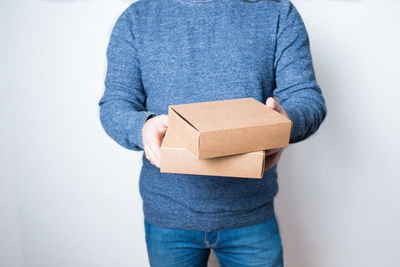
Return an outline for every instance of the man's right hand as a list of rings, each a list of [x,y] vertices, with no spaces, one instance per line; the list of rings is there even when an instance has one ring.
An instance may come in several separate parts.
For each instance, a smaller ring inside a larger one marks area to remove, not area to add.
[[[168,115],[160,115],[151,118],[146,121],[142,129],[142,138],[145,156],[150,162],[152,164],[159,168],[160,168],[160,149],[162,138],[163,138],[168,127]]]

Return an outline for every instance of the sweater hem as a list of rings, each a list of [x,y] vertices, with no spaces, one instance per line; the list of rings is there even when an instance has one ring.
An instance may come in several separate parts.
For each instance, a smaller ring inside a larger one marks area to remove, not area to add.
[[[143,208],[145,220],[149,223],[156,226],[164,228],[186,230],[209,232],[220,230],[226,230],[250,226],[265,222],[274,215],[274,208],[273,199],[260,208],[241,214],[233,214],[229,216],[221,214],[192,214],[185,216],[177,216],[155,213],[149,207],[144,204]]]

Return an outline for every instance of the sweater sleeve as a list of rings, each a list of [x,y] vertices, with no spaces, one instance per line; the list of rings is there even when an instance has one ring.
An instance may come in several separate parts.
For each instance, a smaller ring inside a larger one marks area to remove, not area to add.
[[[148,117],[154,113],[146,110],[146,97],[141,78],[141,73],[135,45],[135,39],[132,30],[132,19],[128,8],[121,15],[118,19],[112,31],[107,50],[107,61],[108,63],[105,81],[105,90],[103,95],[99,102],[100,110],[100,119],[103,127],[107,134],[119,144],[124,147],[131,150],[142,150],[143,146],[141,130]]]
[[[281,7],[278,26],[276,50],[274,64],[276,87],[274,91],[274,95],[279,97],[281,106],[285,109],[293,123],[290,139],[290,143],[295,143],[303,140],[315,133],[324,119],[327,112],[324,99],[315,77],[310,49],[308,34],[302,19],[294,5],[288,0],[281,0]]]

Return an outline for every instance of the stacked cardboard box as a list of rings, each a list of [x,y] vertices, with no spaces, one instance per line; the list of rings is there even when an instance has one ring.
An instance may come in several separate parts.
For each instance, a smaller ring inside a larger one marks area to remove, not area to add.
[[[284,116],[273,110],[268,108],[262,103],[252,98],[237,99],[186,104],[170,106],[168,112],[169,127],[161,145],[161,172],[193,174],[253,178],[261,178],[264,172],[265,150],[288,146],[292,122]]]

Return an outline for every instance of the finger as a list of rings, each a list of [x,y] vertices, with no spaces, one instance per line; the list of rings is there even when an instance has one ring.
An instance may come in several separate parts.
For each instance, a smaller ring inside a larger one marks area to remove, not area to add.
[[[159,144],[155,142],[156,143],[149,144],[149,148],[154,156],[155,158],[155,160],[160,161],[160,146]]]
[[[275,164],[278,163],[278,162],[280,159],[283,153],[283,150],[278,151],[276,154],[273,155],[275,163]]]
[[[266,158],[264,166],[265,166],[265,170],[267,170],[271,168],[276,164],[277,164],[280,159],[283,152],[283,149],[280,150],[274,154],[271,155],[267,157]]]
[[[154,165],[158,165],[159,167],[160,161],[160,149],[162,137],[164,136],[166,129],[157,129],[157,131],[153,134],[151,138],[149,138],[146,144],[146,147],[150,156],[151,154],[151,160],[153,161]]]
[[[265,153],[266,156],[270,156],[270,155],[274,154],[280,150],[282,149],[276,148],[278,149],[274,149],[266,150]]]
[[[275,108],[274,109],[278,112],[282,114],[283,112],[284,114],[284,110],[279,103],[275,101]]]
[[[158,159],[154,156],[152,159],[152,164],[157,167],[160,168],[160,159]]]
[[[168,128],[168,126],[158,126],[160,127],[156,130],[155,135],[156,140],[157,138],[157,142],[160,146],[161,145],[161,141],[166,132]]]
[[[147,159],[151,162],[154,160],[152,159],[156,157],[154,156],[152,151],[150,150],[149,146],[145,146],[144,149],[145,155]]]
[[[269,97],[266,102],[266,106],[272,109],[275,109],[276,107],[277,102],[273,99],[275,98]]]
[[[153,139],[152,137],[152,142],[155,142],[157,149],[153,149],[153,151],[156,153],[154,154],[158,154],[161,152],[159,152],[161,145],[163,139],[166,133],[168,127],[164,127],[160,126],[159,127],[154,134]]]
[[[160,160],[155,160],[151,163],[158,168],[160,168]]]
[[[146,153],[146,157],[150,162],[153,166],[154,165],[159,168],[160,166],[160,161],[156,159],[155,155],[154,154],[150,148],[148,146],[145,151]]]
[[[149,153],[147,148],[145,146],[144,148],[144,152],[146,159],[150,161]]]
[[[285,116],[285,117],[289,118],[288,114],[287,113],[282,107],[274,98],[270,97],[269,97],[266,102],[266,105],[267,107],[272,109]]]
[[[266,102],[266,106],[272,109],[273,109],[278,112],[281,113],[283,112],[283,108],[280,105],[273,97],[269,97]]]
[[[168,127],[168,116],[166,115],[160,115],[159,117],[159,121],[164,127]]]

